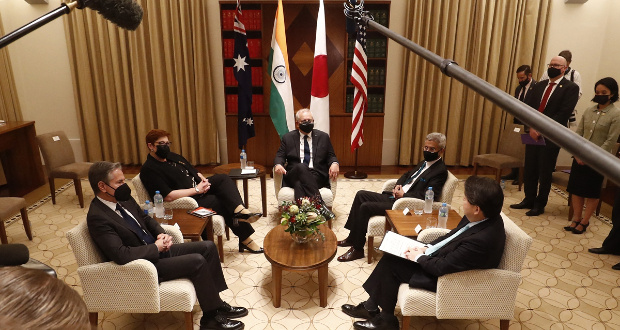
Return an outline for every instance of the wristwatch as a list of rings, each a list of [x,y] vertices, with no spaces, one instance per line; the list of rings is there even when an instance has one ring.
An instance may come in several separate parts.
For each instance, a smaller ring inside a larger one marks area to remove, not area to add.
[[[199,186],[195,186],[196,193],[200,193],[200,191],[198,187]]]

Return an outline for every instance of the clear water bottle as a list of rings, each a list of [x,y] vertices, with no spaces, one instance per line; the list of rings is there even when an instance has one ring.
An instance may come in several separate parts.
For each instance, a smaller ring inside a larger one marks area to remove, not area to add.
[[[448,208],[446,203],[442,203],[442,205],[439,210],[438,217],[438,227],[441,228],[447,228],[447,224],[449,208]]]
[[[154,213],[153,206],[148,199],[147,201],[146,199],[144,213],[151,217],[155,216],[152,214]]]
[[[164,215],[163,197],[158,190],[155,194],[154,197],[154,208],[155,216],[158,218],[162,219]]]
[[[506,184],[505,180],[501,180],[500,185],[502,190],[505,190],[506,186]]]
[[[240,154],[240,162],[241,166],[240,167],[241,169],[245,169],[246,168],[247,156],[247,155],[244,149],[242,149],[242,152]]]
[[[428,189],[425,194],[425,200],[424,209],[424,213],[432,213],[432,207],[434,199],[434,193],[432,189],[432,187],[428,187]]]

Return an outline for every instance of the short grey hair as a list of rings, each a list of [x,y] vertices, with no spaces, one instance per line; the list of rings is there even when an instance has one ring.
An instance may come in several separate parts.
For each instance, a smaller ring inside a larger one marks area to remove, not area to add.
[[[298,123],[299,122],[299,118],[302,114],[306,113],[310,113],[312,116],[312,114],[311,110],[307,108],[303,108],[303,109],[298,110],[295,115],[295,119]]]
[[[426,140],[428,141],[432,141],[438,143],[438,144],[441,149],[445,149],[446,143],[446,137],[444,134],[437,132],[432,132],[434,133],[430,133],[426,136]]]
[[[114,163],[106,161],[95,162],[89,169],[88,176],[89,182],[93,191],[96,196],[99,191],[98,184],[101,181],[109,185],[111,178],[111,174],[114,170],[118,169],[122,169],[122,165],[118,162]]]

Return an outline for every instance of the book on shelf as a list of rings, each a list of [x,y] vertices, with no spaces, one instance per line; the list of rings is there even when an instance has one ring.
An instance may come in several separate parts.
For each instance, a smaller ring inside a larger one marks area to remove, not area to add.
[[[192,210],[188,210],[187,213],[195,216],[200,218],[204,218],[217,214],[214,210],[207,208],[202,207],[198,207],[198,208]]]

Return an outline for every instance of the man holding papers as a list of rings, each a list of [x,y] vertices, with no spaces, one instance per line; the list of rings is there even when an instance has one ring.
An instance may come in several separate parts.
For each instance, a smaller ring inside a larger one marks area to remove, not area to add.
[[[351,317],[367,319],[364,321],[354,322],[354,329],[399,329],[399,323],[394,313],[399,287],[403,283],[409,283],[409,287],[436,291],[438,277],[447,274],[474,269],[488,269],[497,267],[503,254],[506,238],[502,219],[500,215],[504,198],[502,190],[498,183],[489,178],[472,176],[465,181],[465,196],[463,206],[464,217],[456,228],[426,246],[411,247],[404,254],[405,258],[388,254],[384,255],[363,286],[370,298],[356,306],[349,304],[342,305],[343,312]]]

